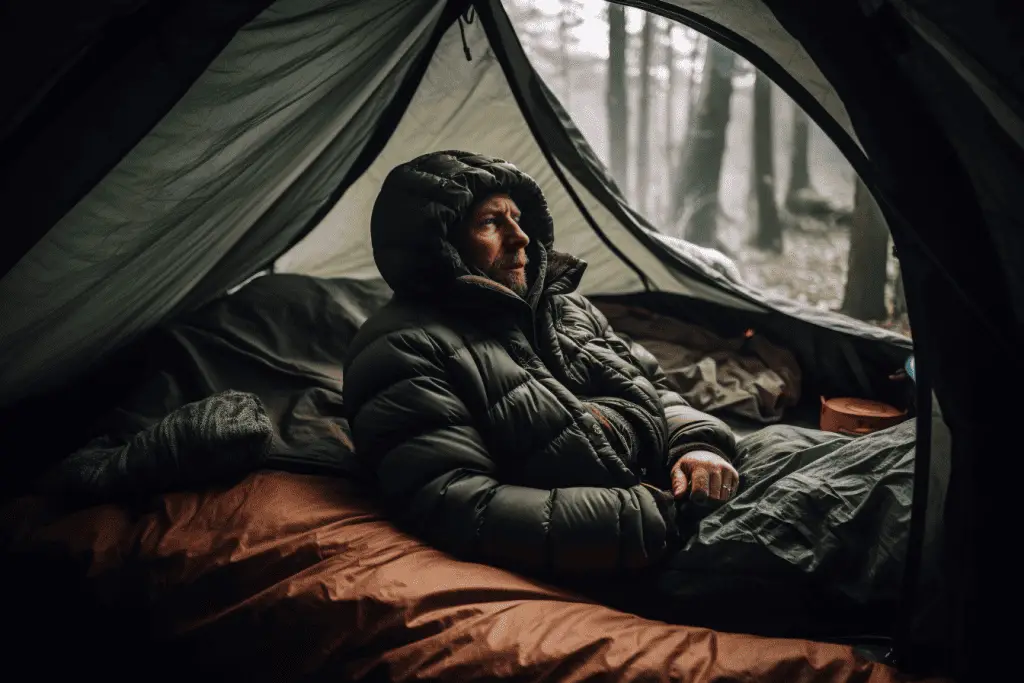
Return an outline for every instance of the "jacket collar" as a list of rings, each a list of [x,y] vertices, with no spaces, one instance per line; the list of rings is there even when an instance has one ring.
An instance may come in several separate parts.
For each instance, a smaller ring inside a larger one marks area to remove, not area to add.
[[[503,285],[485,276],[476,274],[464,274],[456,278],[451,300],[458,307],[474,308],[500,306],[505,307],[526,306],[535,311],[541,301],[553,295],[568,294],[577,291],[588,264],[579,258],[557,251],[548,251],[542,247],[537,254],[539,263],[534,282],[543,282],[540,286],[532,285],[525,299]]]
[[[581,259],[568,254],[552,250],[548,259],[548,266],[545,274],[544,295],[548,296],[556,294],[569,294],[577,290],[587,267],[587,263]]]

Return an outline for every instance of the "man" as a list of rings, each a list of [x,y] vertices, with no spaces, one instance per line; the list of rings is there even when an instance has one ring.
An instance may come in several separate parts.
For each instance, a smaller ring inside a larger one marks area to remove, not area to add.
[[[690,408],[668,385],[654,357],[614,334],[602,313],[576,291],[587,264],[553,249],[553,223],[540,188],[532,179],[505,161],[460,151],[426,154],[393,170],[385,180],[372,212],[371,228],[375,262],[395,294],[392,301],[363,325],[351,346],[345,370],[345,404],[358,454],[376,477],[380,493],[399,521],[430,543],[461,558],[552,576],[609,574],[651,568],[675,545],[675,502],[688,498],[724,501],[735,493],[739,477],[729,461],[735,450],[735,437],[722,421]]]

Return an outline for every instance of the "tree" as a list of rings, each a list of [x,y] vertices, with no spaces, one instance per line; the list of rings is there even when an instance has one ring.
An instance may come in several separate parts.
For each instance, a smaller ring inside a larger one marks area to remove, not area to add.
[[[697,80],[697,75],[703,72],[707,62],[707,55],[709,40],[704,34],[691,30],[690,68],[686,95],[687,99],[686,116],[687,126],[690,117],[696,107],[698,95]]]
[[[792,112],[792,138],[789,182],[786,197],[787,206],[796,193],[810,188],[809,163],[808,159],[809,149],[809,124],[807,115],[794,100],[791,104]]]
[[[893,304],[890,319],[897,324],[897,328],[908,324],[908,311],[903,276],[903,269],[896,250],[894,246],[891,253],[896,259],[896,269],[893,296]]]
[[[625,7],[618,4],[608,4],[609,30],[609,54],[607,95],[610,168],[613,177],[623,192],[628,190],[628,125],[629,121],[626,79],[626,57],[627,39]]]
[[[673,41],[674,35],[674,21],[665,18],[665,66],[667,75],[666,80],[664,123],[665,127],[664,136],[664,164],[665,174],[669,179],[669,189],[671,185],[671,170],[674,162],[673,145],[675,138],[673,123],[675,119],[675,94],[677,70],[676,65],[676,53]],[[665,222],[669,221],[671,212],[670,191],[665,191],[665,201],[662,207],[662,215]]]
[[[900,264],[897,268],[894,289],[892,319],[898,322],[902,322],[908,315],[903,278],[902,266]]]
[[[774,135],[771,81],[759,70],[755,69],[755,77],[753,91],[753,124],[752,128],[753,168],[750,206],[753,210],[754,223],[756,227],[753,244],[761,249],[781,253],[783,248],[782,227],[776,202],[774,160]]]
[[[820,217],[826,217],[834,212],[834,208],[829,201],[815,190],[810,180],[809,159],[810,120],[801,107],[794,102],[791,102],[793,120],[790,165],[790,176],[784,202],[787,211],[796,215],[810,215]]]
[[[563,97],[566,108],[570,106],[572,93],[570,49],[579,43],[578,39],[572,31],[582,24],[582,0],[561,0],[558,16],[559,60],[563,92]]]
[[[512,0],[505,4],[505,8],[526,51],[534,58],[546,51],[545,36],[548,32],[544,29],[549,19],[541,10],[528,0]]]
[[[689,48],[684,58],[688,71],[687,78],[684,82],[683,105],[679,110],[674,109],[675,95],[673,95],[669,105],[673,114],[666,117],[670,121],[678,119],[679,128],[683,137],[689,129],[690,118],[696,105],[697,76],[703,69],[706,54],[707,42],[706,36],[690,28],[684,28],[684,34],[689,44]],[[680,165],[683,154],[684,141],[673,134],[668,137],[669,151],[671,156],[666,166],[670,175],[665,224],[675,222],[676,199],[673,191],[677,186],[680,173]],[[671,132],[672,125],[668,124]]]
[[[855,198],[850,230],[850,248],[848,260],[848,272],[842,308],[842,312],[860,320],[871,321],[888,319],[885,297],[889,243],[889,233],[879,207],[861,179],[857,177],[855,187]]]
[[[717,238],[718,190],[726,141],[735,57],[733,52],[711,40],[709,45],[695,110],[690,118],[680,161],[672,222],[682,226],[682,233],[687,240],[703,246],[720,247]]]
[[[650,132],[651,66],[653,46],[655,39],[655,16],[650,13],[645,13],[642,35],[640,67],[640,91],[638,113],[637,154],[636,159],[636,187],[634,195],[637,199],[640,214],[649,215],[650,177]]]

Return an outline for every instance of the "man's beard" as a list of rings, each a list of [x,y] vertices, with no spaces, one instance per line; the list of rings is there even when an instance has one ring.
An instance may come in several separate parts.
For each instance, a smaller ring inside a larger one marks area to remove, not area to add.
[[[525,253],[517,253],[501,257],[492,264],[488,274],[491,279],[508,288],[524,299],[528,292],[528,285],[525,267],[529,261]],[[522,270],[509,270],[518,266],[522,266]]]

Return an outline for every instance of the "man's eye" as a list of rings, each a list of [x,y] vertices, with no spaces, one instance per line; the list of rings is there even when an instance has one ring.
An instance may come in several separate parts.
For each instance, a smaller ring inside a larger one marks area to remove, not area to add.
[[[501,219],[498,217],[487,217],[489,218],[484,218],[481,222],[482,225],[497,225]],[[521,218],[521,215],[512,215],[511,218],[518,224]]]

